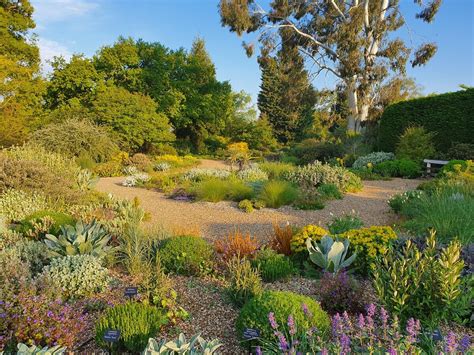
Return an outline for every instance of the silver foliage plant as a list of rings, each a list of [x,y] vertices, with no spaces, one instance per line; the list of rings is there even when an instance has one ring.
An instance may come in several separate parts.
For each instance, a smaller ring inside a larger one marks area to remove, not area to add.
[[[218,339],[207,341],[198,334],[195,335],[188,340],[182,332],[176,340],[170,341],[163,340],[159,342],[152,338],[149,339],[148,344],[142,355],[173,355],[177,354],[198,355],[209,355],[216,354],[218,349],[222,347],[222,345]]]
[[[395,159],[395,155],[393,153],[389,152],[374,152],[367,155],[363,156],[362,156],[356,159],[352,167],[355,169],[362,169],[367,168],[369,163],[373,165],[376,165],[382,163],[382,162]]]

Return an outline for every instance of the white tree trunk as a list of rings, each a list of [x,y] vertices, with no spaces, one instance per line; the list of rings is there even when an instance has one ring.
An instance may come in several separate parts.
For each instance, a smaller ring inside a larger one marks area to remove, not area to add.
[[[359,111],[358,106],[358,100],[356,87],[355,80],[351,80],[346,83],[346,93],[348,102],[349,110],[348,123],[347,128],[348,132],[358,132]]]

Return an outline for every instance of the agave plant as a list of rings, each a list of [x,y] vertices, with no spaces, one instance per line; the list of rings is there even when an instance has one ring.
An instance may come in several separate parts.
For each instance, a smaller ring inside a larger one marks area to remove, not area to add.
[[[45,347],[44,348],[38,347],[34,345],[30,346],[28,346],[20,342],[17,346],[18,350],[17,354],[28,355],[57,355],[64,354],[66,350],[66,348],[59,345],[57,345],[51,348]]]
[[[80,171],[76,177],[76,183],[80,191],[87,191],[92,189],[97,183],[99,179],[92,174],[92,172],[86,169],[84,169]]]
[[[159,342],[152,338],[149,339],[147,347],[142,354],[145,355],[173,355],[177,354],[196,355],[210,355],[215,354],[222,345],[218,339],[207,341],[197,334],[187,341],[185,336],[181,333],[176,341],[169,341],[163,340]]]
[[[307,250],[308,250],[311,261],[326,271],[336,274],[343,269],[348,267],[352,264],[356,257],[355,252],[353,255],[346,259],[347,252],[350,244],[348,239],[341,241],[335,241],[329,236],[323,236],[319,244],[309,238],[306,241]]]
[[[51,234],[47,234],[44,241],[50,250],[51,256],[61,256],[72,255],[89,254],[99,258],[106,257],[115,250],[112,247],[107,245],[111,237],[99,223],[94,220],[87,224],[82,221],[78,221],[75,226],[66,225],[61,227],[61,234],[57,237]]]

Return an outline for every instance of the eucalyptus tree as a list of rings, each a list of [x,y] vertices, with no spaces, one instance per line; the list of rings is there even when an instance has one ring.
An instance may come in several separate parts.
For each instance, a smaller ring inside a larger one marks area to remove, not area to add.
[[[257,33],[257,39],[261,44],[261,49],[266,52],[276,49],[289,30],[292,34],[289,39],[314,65],[316,75],[326,71],[344,83],[349,108],[348,123],[348,130],[359,132],[361,127],[361,123],[367,119],[377,85],[393,73],[405,73],[407,62],[411,59],[411,66],[422,66],[436,53],[437,47],[435,43],[424,43],[415,49],[396,36],[397,32],[406,22],[399,0],[274,0],[267,6],[260,6],[256,0],[220,0],[220,12],[222,25],[228,27],[240,36],[245,33]],[[414,16],[428,23],[432,22],[441,4],[441,0],[413,0],[420,10]],[[247,53],[252,55],[254,44],[244,43]]]

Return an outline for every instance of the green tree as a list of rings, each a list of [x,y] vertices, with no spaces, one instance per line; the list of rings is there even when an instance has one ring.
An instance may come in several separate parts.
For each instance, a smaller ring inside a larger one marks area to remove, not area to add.
[[[122,149],[134,152],[146,152],[156,145],[174,140],[174,135],[168,121],[168,118],[163,114],[157,112],[157,106],[153,99],[140,93],[132,93],[122,87],[108,86],[97,93],[96,97],[92,102],[92,107],[91,109],[95,122],[100,125],[109,126],[119,139],[121,144]]]
[[[33,8],[29,1],[0,0],[0,126],[0,146],[7,146],[19,143],[25,139],[33,120],[38,116],[43,88],[43,82],[39,74],[40,66],[39,50],[30,31],[36,27],[32,17],[33,13]]]
[[[53,60],[52,65],[53,71],[48,82],[47,91],[45,98],[47,108],[54,109],[62,105],[66,104],[72,99],[77,99],[83,105],[88,106],[95,96],[97,91],[103,83],[103,77],[95,68],[91,60],[81,55],[73,55],[68,63],[63,57],[57,57]]]
[[[239,35],[252,32],[260,32],[258,38],[262,44],[263,52],[273,51],[275,42],[287,40],[315,64],[316,74],[323,72],[332,74],[344,84],[349,110],[347,129],[351,131],[360,132],[361,123],[367,119],[376,87],[393,72],[404,74],[411,50],[401,39],[396,36],[396,32],[404,25],[406,16],[402,11],[399,0],[382,0],[378,1],[354,0],[273,1],[264,9],[253,0],[220,0],[220,12],[222,24]],[[441,0],[432,0],[428,2],[415,0],[416,4],[423,8],[415,17],[429,23],[432,22],[441,4]],[[435,53],[437,48],[434,43],[425,43],[413,52],[412,66],[424,65]],[[251,54],[253,45],[246,45],[247,52]]]

